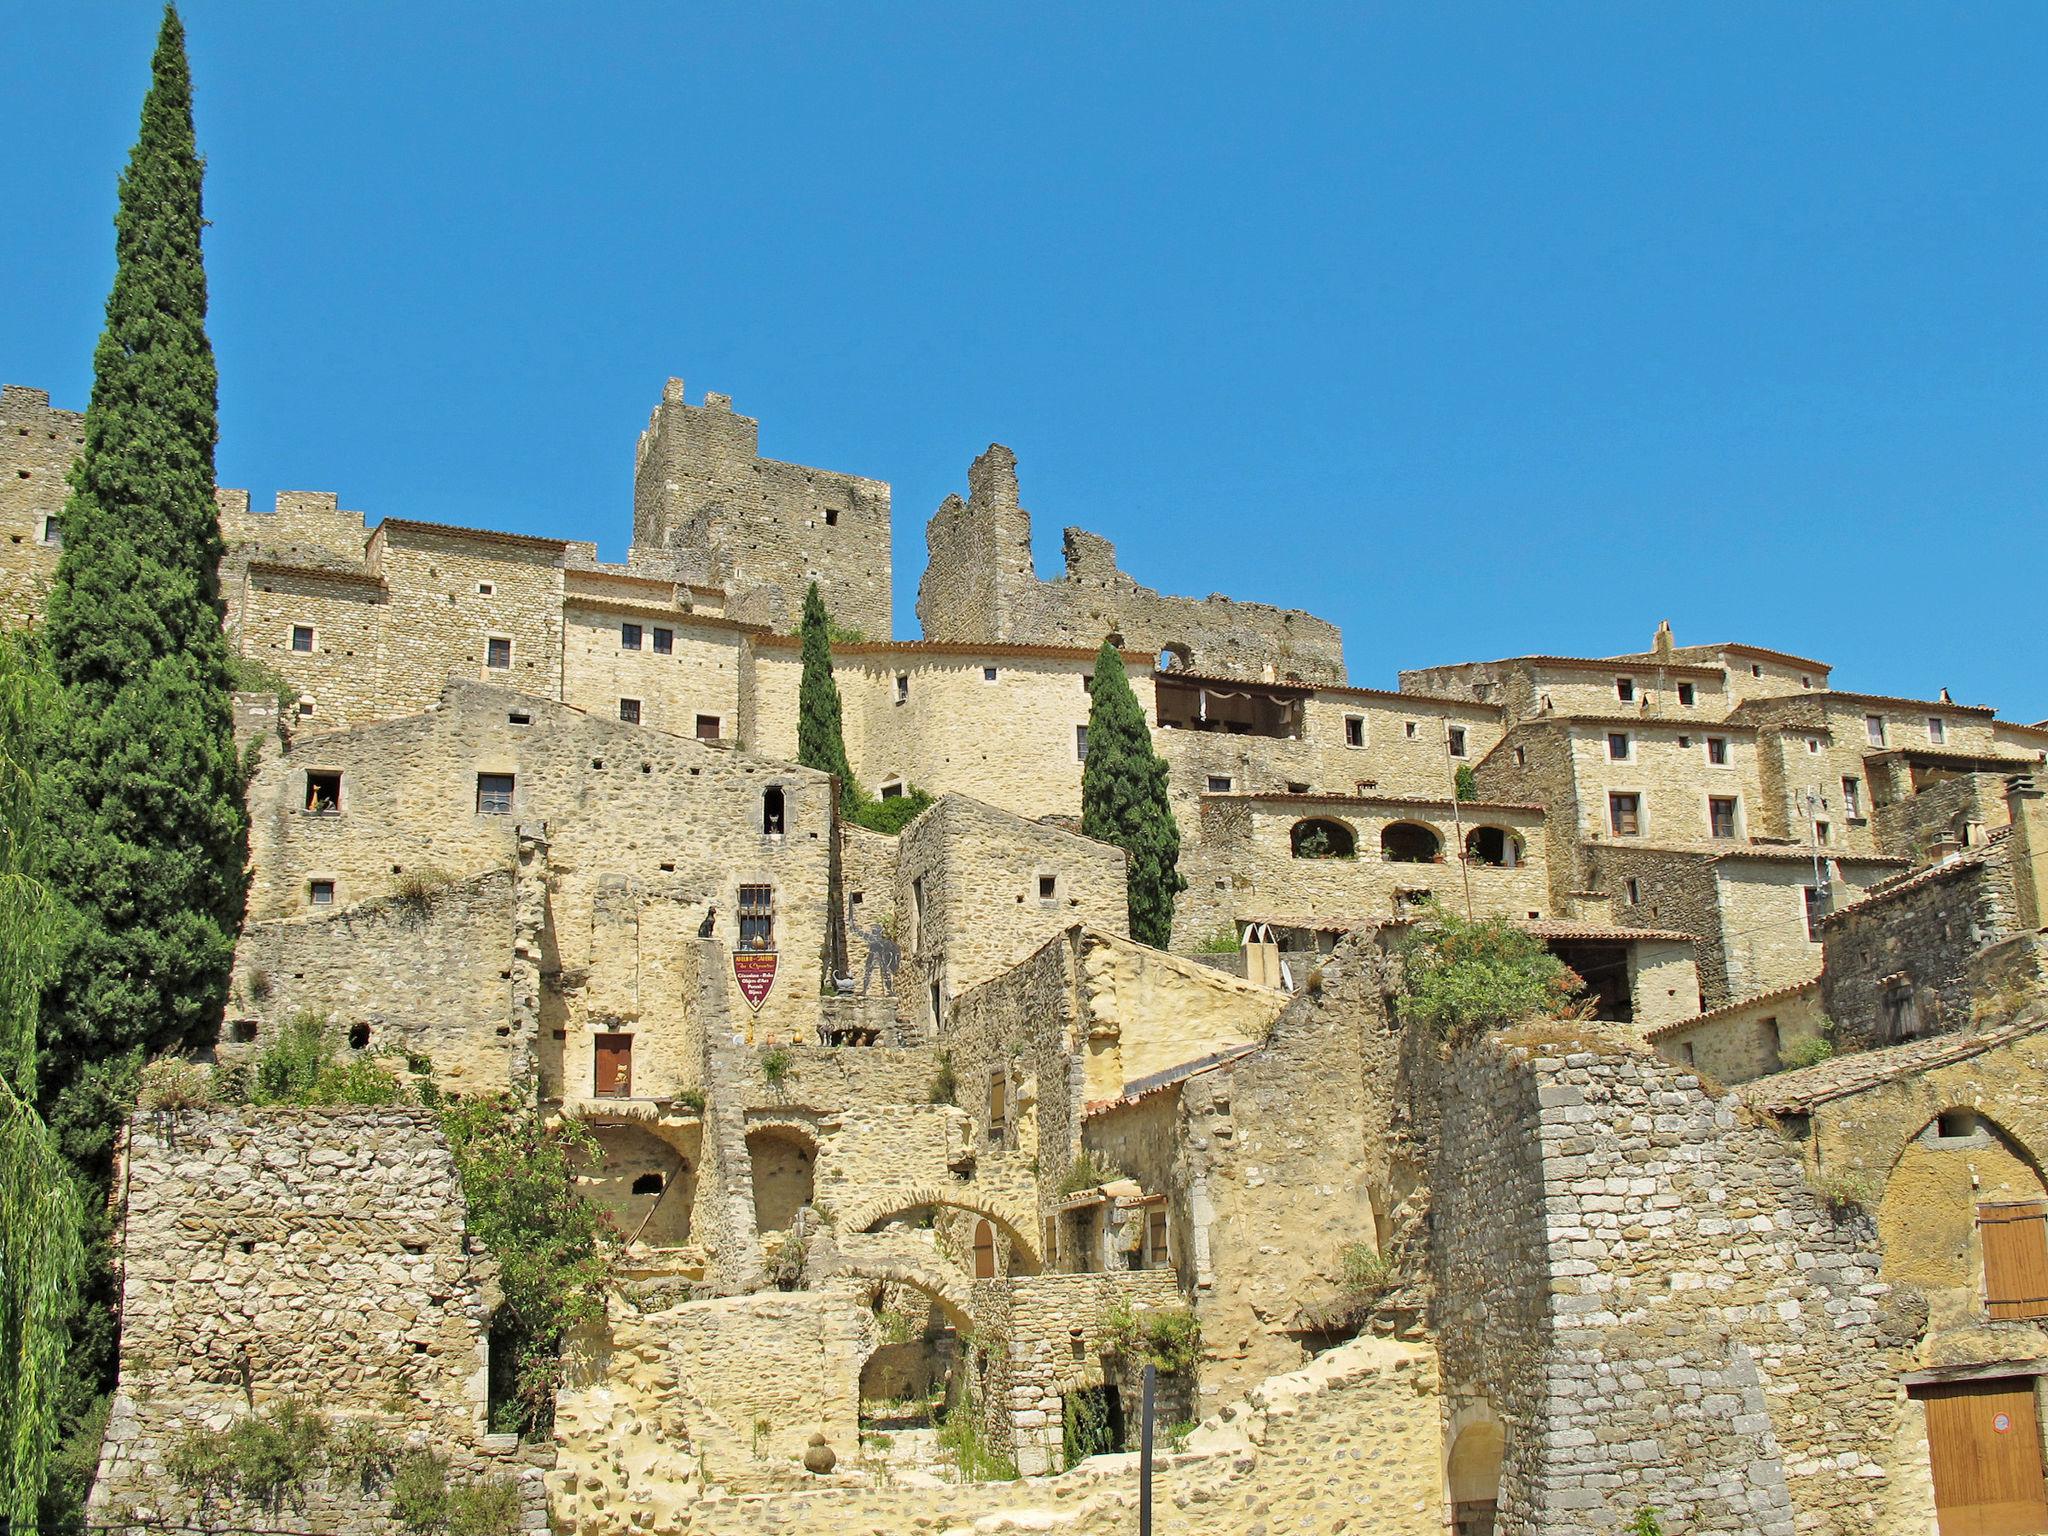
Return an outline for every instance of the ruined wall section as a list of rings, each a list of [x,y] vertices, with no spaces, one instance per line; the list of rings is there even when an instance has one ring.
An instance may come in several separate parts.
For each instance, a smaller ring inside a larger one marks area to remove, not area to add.
[[[808,582],[817,581],[835,623],[881,640],[892,633],[890,488],[882,481],[760,458],[757,421],[733,412],[730,397],[711,392],[699,407],[685,403],[683,381],[671,378],[637,445],[634,489],[635,563],[646,568],[657,551],[673,557],[677,579],[714,583],[729,590],[728,616],[788,633],[796,627]]]
[[[1003,445],[993,445],[970,466],[968,500],[949,495],[927,525],[928,566],[920,587],[917,612],[927,639],[952,641],[994,641],[1094,648],[1114,634],[1120,646],[1152,655],[1172,650],[1183,664],[1200,671],[1325,683],[1345,681],[1341,635],[1336,627],[1307,613],[1213,595],[1205,599],[1166,596],[1141,585],[1116,567],[1114,546],[1098,536],[1071,527],[1065,534],[1065,572],[1053,581],[1037,579],[1030,549],[1030,514],[1020,506],[1015,454]]]
[[[452,1158],[430,1112],[410,1109],[270,1109],[137,1117],[129,1135],[122,1242],[120,1377],[93,1495],[94,1518],[105,1520],[118,1508],[150,1509],[173,1521],[192,1519],[191,1502],[164,1476],[163,1457],[182,1431],[218,1425],[291,1396],[318,1407],[334,1425],[355,1420],[442,1450],[462,1469],[517,1475],[530,1522],[538,1523],[542,1507],[541,1466],[553,1458],[484,1436],[487,1327],[496,1300],[494,1262],[468,1250],[466,1212]],[[292,1517],[306,1531],[354,1536],[395,1531],[385,1497],[338,1485],[314,1490]],[[215,1509],[213,1519],[266,1525],[268,1511]]]
[[[49,521],[60,518],[69,490],[67,475],[84,437],[84,413],[51,408],[47,391],[11,385],[0,386],[0,612],[12,623],[41,616],[55,572],[61,544],[51,539]]]

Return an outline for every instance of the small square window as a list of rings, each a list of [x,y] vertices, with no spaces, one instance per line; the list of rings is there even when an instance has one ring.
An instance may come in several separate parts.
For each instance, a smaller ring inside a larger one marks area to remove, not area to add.
[[[722,722],[721,717],[714,715],[700,714],[695,717],[694,734],[697,740],[714,742],[721,739]]]
[[[1978,1118],[1975,1111],[1966,1109],[1952,1109],[1940,1113],[1936,1120],[1936,1136],[1942,1139],[1959,1139],[1973,1137],[1978,1131]]]
[[[1633,836],[1640,834],[1640,796],[1634,793],[1610,792],[1609,799],[1611,832],[1619,836]]]
[[[1615,684],[1615,689],[1618,701],[1625,703],[1633,702],[1635,698],[1635,686],[1632,677],[1617,677]]]
[[[494,595],[495,589],[494,582],[478,582],[476,587],[477,595],[488,596]]]
[[[827,526],[836,526],[839,518],[839,510],[835,508],[826,508],[824,514],[824,519]]]
[[[987,666],[983,668],[983,678],[985,682],[994,682],[998,680],[998,668],[994,666]]]
[[[511,774],[479,773],[476,779],[476,812],[485,815],[510,815],[513,811],[515,776]]]
[[[652,648],[654,653],[663,655],[672,654],[674,649],[674,630],[657,626],[652,632]]]
[[[1695,703],[1695,685],[1690,682],[1681,682],[1676,685],[1677,700],[1682,707],[1692,707]]]
[[[641,723],[641,700],[634,698],[621,698],[618,703],[618,718],[622,723],[637,724]]]
[[[1752,663],[1751,672],[1753,678],[1761,678],[1763,675],[1763,669],[1761,665]]]
[[[315,630],[309,625],[294,625],[291,632],[290,649],[296,653],[310,653],[314,650],[315,640]]]
[[[1689,749],[1692,744],[1692,739],[1690,735],[1682,734],[1677,737],[1677,744],[1680,749]]]
[[[1607,740],[1609,759],[1616,761],[1627,761],[1631,754],[1631,745],[1630,736],[1624,732],[1613,732],[1608,734]]]
[[[317,907],[332,906],[335,900],[335,882],[330,879],[313,879],[308,883],[308,900],[310,905]]]
[[[643,627],[636,623],[622,623],[620,627],[620,644],[622,649],[638,651],[643,647]]]
[[[1412,721],[1404,722],[1404,734],[1406,739],[1415,739],[1417,735],[1417,723]]]
[[[486,669],[503,670],[511,668],[512,642],[509,638],[499,637],[491,637],[487,639]]]
[[[1086,762],[1088,748],[1088,728],[1084,725],[1075,726],[1075,754],[1078,761]]]
[[[62,548],[61,526],[57,517],[53,515],[47,515],[42,518],[40,541],[44,544],[53,547]]]
[[[1042,874],[1037,878],[1038,894],[1040,900],[1049,901],[1056,899],[1056,889],[1057,885],[1056,876]]]
[[[315,714],[316,708],[315,701],[310,698],[300,698],[297,703],[297,714],[301,717],[309,717]]]
[[[1729,748],[1727,738],[1709,736],[1706,740],[1707,757],[1710,764],[1726,766],[1729,762]]]
[[[1359,716],[1347,716],[1344,722],[1346,747],[1361,748],[1365,746],[1365,719]]]
[[[1234,782],[1231,777],[1222,775],[1209,775],[1206,780],[1207,792],[1214,794],[1232,793]]]
[[[1448,727],[1448,753],[1455,758],[1461,758],[1467,756],[1467,734],[1464,727]]]
[[[895,678],[895,702],[900,704],[908,701],[910,690],[910,679],[908,673],[898,673]]]
[[[306,778],[306,794],[305,809],[308,813],[329,815],[338,814],[341,808],[342,776],[341,771],[308,771]]]

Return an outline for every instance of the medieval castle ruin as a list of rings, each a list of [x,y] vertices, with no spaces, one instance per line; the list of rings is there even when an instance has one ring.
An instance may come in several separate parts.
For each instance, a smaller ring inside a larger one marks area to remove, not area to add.
[[[891,640],[890,488],[878,481],[760,458],[756,423],[672,379],[638,442],[629,558],[605,564],[592,543],[366,517],[327,493],[218,493],[232,642],[288,686],[237,700],[259,763],[251,790],[253,887],[218,1055],[231,1062],[311,1011],[359,1050],[426,1059],[446,1092],[483,1095],[526,1081],[602,1148],[582,1180],[619,1229],[625,1278],[604,1321],[575,1338],[549,1444],[490,1433],[495,1256],[479,1249],[435,1119],[423,1110],[234,1109],[136,1119],[121,1174],[122,1373],[93,1507],[113,1522],[190,1518],[163,1462],[175,1435],[292,1394],[518,1477],[530,1526],[589,1536],[874,1536],[1135,1530],[1139,1362],[1131,1321],[1192,1313],[1200,1347],[1160,1378],[1159,1529],[1194,1536],[1587,1536],[1631,1530],[1643,1510],[1687,1536],[2048,1530],[2040,1394],[2048,1363],[2047,730],[1983,706],[1837,689],[1826,663],[1742,642],[1442,664],[1401,672],[1397,690],[1348,683],[1338,630],[1304,612],[1143,587],[1100,536],[1070,528],[1060,574],[1036,573],[1014,454],[992,445],[928,522],[917,641]],[[1584,979],[1591,1018],[1514,1028],[1452,1050],[1398,1018],[1398,940],[1430,905],[1524,926]],[[1122,853],[1078,832],[1091,668],[1105,638],[1121,648],[1169,776],[1187,883],[1166,951],[1129,938]],[[0,606],[33,618],[53,573],[81,417],[15,385],[0,392]],[[811,581],[856,639],[833,648],[851,769],[869,795],[936,797],[896,836],[848,824],[831,778],[796,764],[799,606]],[[1016,1478],[964,1480],[931,1428],[938,1405],[962,1405]],[[302,1530],[360,1536],[393,1528],[384,1506],[336,1485],[296,1517]]]

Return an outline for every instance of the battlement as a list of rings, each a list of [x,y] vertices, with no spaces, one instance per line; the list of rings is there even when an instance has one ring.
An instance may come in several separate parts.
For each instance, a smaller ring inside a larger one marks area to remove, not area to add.
[[[367,537],[365,513],[340,507],[338,492],[278,490],[269,509],[253,509],[247,489],[220,487],[214,493],[224,541],[230,546],[259,543],[268,546],[309,547],[354,561],[362,560]]]

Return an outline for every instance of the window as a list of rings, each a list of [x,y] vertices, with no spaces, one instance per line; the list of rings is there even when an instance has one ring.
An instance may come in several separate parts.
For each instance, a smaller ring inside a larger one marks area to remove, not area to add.
[[[927,908],[925,877],[919,874],[912,882],[913,916],[916,927],[921,932]]]
[[[494,595],[495,588],[492,582],[477,582],[476,589],[478,595],[487,596]]]
[[[631,1097],[632,1035],[620,1033],[600,1033],[594,1038],[593,1091],[595,1096],[605,1098],[624,1098]]]
[[[674,652],[674,630],[657,626],[652,632],[652,649],[655,654],[668,655]]]
[[[635,623],[622,623],[620,627],[620,644],[622,649],[639,651],[642,647],[643,631],[642,625]]]
[[[983,681],[991,683],[996,682],[998,678],[998,668],[994,666],[984,666],[983,671]]]
[[[1624,882],[1626,902],[1631,905],[1639,904],[1641,899],[1639,880],[1635,877],[1627,877]]]
[[[637,724],[641,723],[641,700],[633,698],[620,698],[618,705],[618,718],[622,723]]]
[[[1861,788],[1860,778],[1852,776],[1844,776],[1841,780],[1843,810],[1852,821],[1862,817]]]
[[[1758,1042],[1769,1061],[1776,1063],[1782,1049],[1782,1038],[1779,1024],[1775,1017],[1767,1017],[1757,1022]]]
[[[332,879],[313,879],[308,883],[308,900],[310,905],[317,907],[326,907],[334,904],[336,888],[335,883]]]
[[[503,670],[511,667],[513,642],[509,638],[499,637],[489,637],[487,641],[486,664],[487,669]]]
[[[1931,745],[1939,746],[1945,744],[1945,721],[1940,717],[1928,717],[1927,722],[1928,739]]]
[[[1727,738],[1710,736],[1706,738],[1707,758],[1710,764],[1724,766],[1729,764],[1729,746]]]
[[[294,625],[291,632],[290,649],[296,653],[310,653],[314,650],[315,632],[311,626],[303,625]]]
[[[772,885],[741,885],[739,889],[739,946],[747,950],[765,950],[773,948],[774,939],[773,930],[774,910]]]
[[[1820,942],[1819,924],[1825,913],[1825,899],[1821,890],[1815,887],[1803,887],[1805,923],[1806,931],[1809,942]]]
[[[1417,723],[1413,721],[1404,722],[1404,734],[1406,739],[1415,739],[1417,735]]]
[[[1825,820],[1815,820],[1814,825],[1815,842],[1826,845],[1831,843],[1831,824]]]
[[[476,810],[479,815],[511,815],[513,810],[515,776],[511,774],[493,773],[478,773],[476,783]]]
[[[1820,750],[1820,742],[1818,738],[1812,737],[1806,738],[1806,750],[1811,754],[1817,754]]]
[[[1086,762],[1088,749],[1088,728],[1084,725],[1075,726],[1075,754],[1078,761]]]
[[[297,701],[296,711],[299,716],[306,717],[314,715],[316,708],[316,702],[310,697],[302,697]]]
[[[1230,793],[1233,789],[1234,781],[1231,777],[1222,775],[1208,775],[1206,781],[1208,793],[1217,794]]]
[[[1513,759],[1516,766],[1521,767],[1526,765],[1526,751],[1524,747],[1517,745],[1513,751]]]
[[[1735,798],[1714,796],[1708,799],[1710,836],[1716,839],[1734,839],[1737,834],[1737,802]]]
[[[1609,796],[1610,826],[1612,833],[1619,836],[1632,836],[1640,834],[1640,796],[1635,793],[1610,792]]]
[[[695,717],[694,732],[696,739],[715,742],[721,739],[721,716],[700,714]]]
[[[1040,874],[1037,878],[1038,896],[1040,900],[1049,902],[1056,900],[1057,888],[1057,878],[1053,875]]]
[[[991,1141],[1002,1141],[1007,1135],[1008,1126],[1007,1113],[1007,1080],[1005,1071],[999,1069],[991,1073],[988,1088],[988,1135]]]
[[[1629,734],[1625,732],[1610,732],[1607,737],[1608,754],[1611,761],[1627,761],[1631,755],[1631,742]]]
[[[1695,703],[1695,685],[1690,682],[1681,682],[1676,685],[1677,700],[1682,707],[1692,707]]]
[[[1629,703],[1635,701],[1635,686],[1632,677],[1618,677],[1615,682],[1615,689],[1618,702]]]
[[[762,794],[762,832],[766,835],[782,835],[785,831],[785,794],[781,786],[769,786]]]
[[[881,784],[878,789],[879,798],[885,801],[905,796],[905,784],[899,779],[891,779]]]
[[[1939,1139],[1962,1139],[1974,1137],[1978,1129],[1978,1117],[1972,1109],[1951,1109],[1940,1113],[1936,1118],[1935,1133]]]
[[[338,771],[308,771],[306,778],[306,792],[305,809],[309,814],[337,815],[341,808],[342,773]]]
[[[1760,678],[1764,675],[1762,665],[1753,663],[1751,666],[1751,673],[1753,678]]]
[[[1886,731],[1885,720],[1882,715],[1874,714],[1866,716],[1865,722],[1868,744],[1875,746],[1882,746],[1886,744]]]
[[[1991,1319],[2026,1318],[2048,1315],[2048,1211],[2048,1203],[2033,1201],[1979,1205],[1978,1220],[1984,1264],[1986,1308]]]
[[[665,1186],[662,1174],[658,1172],[649,1172],[638,1175],[634,1178],[630,1187],[630,1193],[636,1196],[659,1195]]]
[[[1467,734],[1465,728],[1453,726],[1447,729],[1449,754],[1453,757],[1461,758],[1467,755]]]
[[[1162,1209],[1150,1209],[1146,1215],[1146,1268],[1162,1269],[1170,1267],[1167,1213]]]
[[[1696,1062],[1695,1045],[1691,1042],[1686,1042],[1681,1045],[1682,1058],[1685,1064],[1692,1065]]]
[[[1689,749],[1692,743],[1692,738],[1688,735],[1682,734],[1677,737],[1677,743],[1680,749]]]
[[[42,518],[40,539],[43,544],[61,549],[62,543],[61,527],[57,517],[53,515],[46,515]]]
[[[1365,744],[1365,719],[1360,716],[1346,716],[1344,722],[1344,734],[1345,746],[1353,748],[1362,748]]]
[[[895,702],[899,704],[907,702],[910,691],[910,679],[908,673],[898,673],[895,678]]]

